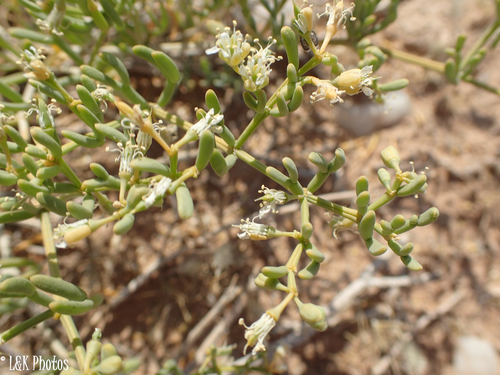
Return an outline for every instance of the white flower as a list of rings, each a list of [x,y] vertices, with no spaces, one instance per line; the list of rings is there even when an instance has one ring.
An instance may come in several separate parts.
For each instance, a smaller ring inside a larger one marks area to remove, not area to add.
[[[59,224],[57,228],[55,229],[54,230],[54,238],[57,242],[55,244],[56,247],[61,248],[65,248],[67,247],[67,243],[65,242],[63,238],[66,233],[67,232],[72,229],[78,228],[88,224],[88,219],[84,219],[68,224],[67,225],[64,221],[64,224]]]
[[[264,351],[266,350],[265,346],[263,342],[265,338],[272,329],[276,325],[276,321],[271,315],[266,312],[262,315],[260,319],[255,322],[250,326],[246,326],[242,317],[239,321],[239,324],[244,326],[246,329],[244,336],[247,342],[244,348],[244,355],[248,347],[253,347],[252,354],[255,355],[260,351]]]
[[[327,25],[332,25],[338,29],[341,25],[345,25],[346,20],[348,15],[350,15],[350,20],[354,21],[355,19],[352,12],[355,4],[351,3],[351,7],[345,10],[344,11],[344,7],[343,0],[334,0],[334,4],[333,6],[328,3],[325,6],[325,12],[316,16],[320,17],[327,14],[328,18]]]
[[[150,192],[141,198],[145,201],[146,208],[151,207],[155,202],[158,197],[163,197],[165,193],[170,186],[172,181],[170,178],[164,177],[158,182],[154,182],[150,188]]]
[[[137,135],[136,138],[136,143],[139,151],[140,150],[144,155],[152,144],[152,136],[146,133],[139,130]]]
[[[348,95],[355,95],[362,91],[366,96],[370,96],[373,94],[373,90],[369,86],[372,84],[373,80],[377,79],[380,77],[372,78],[371,75],[373,71],[373,66],[369,65],[371,66],[366,66],[361,69],[352,69],[344,72],[339,75],[336,79],[337,85],[338,83],[340,89],[344,90]]]
[[[278,213],[276,207],[279,203],[281,205],[286,203],[287,198],[286,194],[282,191],[274,189],[270,189],[262,185],[261,190],[257,191],[265,195],[255,200],[257,201],[261,200],[260,208],[258,216],[260,220],[267,212]]]
[[[51,128],[55,126],[55,122],[54,117],[51,112],[53,111],[59,114],[63,111],[54,104],[55,100],[52,99],[53,102],[48,105],[40,98],[38,100],[33,98],[32,103],[33,107],[26,112],[25,116],[28,117],[35,112],[37,114],[36,118],[37,118],[38,123],[42,129]]]
[[[233,227],[238,227],[244,233],[238,233],[237,236],[241,239],[260,240],[264,240],[268,239],[270,229],[274,229],[272,227],[262,224],[256,223],[252,220],[251,222],[247,217],[246,221],[242,219],[240,225],[233,225]]]
[[[5,113],[2,112],[5,107],[3,104],[0,104],[0,126],[4,123],[10,121],[12,121],[16,118],[12,115],[9,115]]]
[[[106,100],[108,101],[115,102],[115,98],[109,90],[107,86],[102,85],[98,84],[96,89],[91,94],[94,98],[99,104],[102,108],[102,112],[104,112],[108,107]]]
[[[217,125],[224,120],[224,116],[220,114],[215,115],[212,107],[206,114],[204,118],[203,118],[191,127],[190,130],[197,133],[199,137],[205,130],[209,129],[215,133],[219,134],[222,133],[223,129],[222,125]]]
[[[253,92],[266,86],[269,82],[269,76],[272,70],[270,67],[273,62],[283,59],[280,57],[276,57],[270,47],[276,43],[276,40],[271,38],[270,36],[268,45],[264,48],[259,44],[260,48],[259,50],[252,48],[252,52],[250,56],[248,56],[245,62],[240,65],[238,71],[244,82],[244,86],[246,90]],[[258,42],[257,38],[254,42]]]
[[[313,85],[317,86],[317,90],[311,94],[310,98],[310,102],[313,104],[321,100],[325,99],[329,101],[331,106],[338,102],[343,103],[343,99],[339,96],[345,92],[340,90],[336,87],[329,81],[317,79],[318,78],[313,78],[312,81]]]
[[[34,78],[38,80],[43,81],[49,79],[51,75],[51,71],[46,67],[42,60],[46,58],[42,53],[42,50],[38,49],[33,46],[25,50],[21,54],[21,59],[16,63],[24,66],[24,70],[27,74],[24,75],[28,78]]]
[[[219,53],[219,57],[223,60],[230,66],[234,68],[238,66],[248,54],[251,49],[251,45],[247,42],[248,36],[244,36],[239,30],[236,30],[237,21],[233,21],[233,31],[232,36],[230,27],[226,27],[223,32],[216,35],[217,40],[215,46],[206,50],[206,54],[212,54]]]
[[[64,16],[64,11],[59,10],[59,5],[55,4],[49,14],[45,20],[39,19],[36,20],[36,24],[38,25],[41,30],[48,31],[55,35],[60,36],[64,35],[64,33],[58,30],[61,26]]]
[[[312,5],[306,6],[308,1],[304,1],[303,5],[301,7],[301,12],[297,15],[295,20],[293,21],[293,25],[298,29],[301,34],[306,34],[311,31],[313,27],[312,10]]]
[[[131,143],[131,141],[126,141],[125,147],[121,142],[117,143],[118,149],[110,150],[108,146],[105,151],[115,151],[121,154],[115,159],[115,163],[116,162],[120,161],[119,173],[132,173],[133,169],[131,168],[130,164],[132,160],[139,156],[144,157],[143,151],[139,149],[137,145]]]

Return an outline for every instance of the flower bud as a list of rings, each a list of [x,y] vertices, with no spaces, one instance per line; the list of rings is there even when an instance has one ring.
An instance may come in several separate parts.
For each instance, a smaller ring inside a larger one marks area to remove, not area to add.
[[[381,151],[381,153],[382,159],[385,165],[390,168],[394,169],[398,172],[402,171],[401,170],[399,166],[400,162],[400,157],[398,151],[392,146],[390,146]]]
[[[101,361],[102,361],[112,356],[117,355],[117,353],[116,349],[113,344],[109,343],[105,343],[107,344],[103,344],[101,350]]]
[[[84,369],[86,370],[90,369],[92,363],[100,351],[102,346],[102,344],[100,341],[92,339],[92,340],[88,341],[86,345],[86,351],[84,361]]]
[[[64,240],[67,244],[71,244],[83,239],[90,235],[92,232],[91,228],[87,225],[85,225],[72,229],[68,231],[64,234]]]
[[[104,375],[112,375],[121,371],[123,367],[123,362],[121,358],[119,356],[115,355],[107,358],[100,363],[99,365],[92,368],[91,371],[96,373],[100,373]]]
[[[385,169],[384,168],[380,168],[377,172],[379,180],[384,186],[387,190],[389,192],[393,191],[392,190],[391,183],[391,176],[389,172]]]

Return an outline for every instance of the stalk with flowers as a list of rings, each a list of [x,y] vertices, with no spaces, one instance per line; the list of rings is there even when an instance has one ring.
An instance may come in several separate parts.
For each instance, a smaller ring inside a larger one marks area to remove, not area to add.
[[[132,86],[129,70],[122,60],[104,48],[105,38],[112,27],[123,41],[133,39],[122,19],[127,12],[127,2],[102,1],[100,9],[93,1],[71,3],[70,13],[64,0],[55,1],[49,13],[34,2],[23,0],[23,4],[38,20],[39,31],[16,28],[0,35],[0,41],[8,59],[20,58],[30,96],[28,100],[0,79],[0,92],[5,100],[0,105],[0,184],[16,191],[0,198],[0,223],[5,224],[36,217],[40,219],[49,275],[39,275],[41,265],[28,258],[1,259],[1,267],[19,269],[18,276],[2,275],[0,279],[0,296],[5,304],[22,299],[44,306],[43,312],[1,333],[0,342],[4,343],[45,320],[60,319],[73,347],[76,359],[65,374],[117,373],[132,366],[116,355],[116,349],[101,344],[98,331],[84,348],[72,317],[98,307],[103,300],[99,295],[91,296],[77,286],[62,280],[56,248],[70,246],[89,236],[102,226],[113,225],[114,234],[124,235],[133,227],[136,215],[155,206],[162,206],[167,195],[175,197],[179,218],[189,219],[195,208],[189,189],[190,179],[197,178],[209,166],[220,177],[242,161],[263,175],[263,184],[273,181],[281,189],[261,188],[260,209],[257,217],[243,219],[239,225],[241,240],[267,240],[278,237],[292,238],[296,244],[286,264],[264,266],[254,280],[259,288],[284,293],[281,302],[264,313],[260,319],[245,327],[246,350],[252,347],[252,356],[266,350],[265,339],[292,300],[297,306],[302,320],[314,329],[322,331],[328,327],[324,307],[300,301],[300,286],[318,274],[325,256],[311,240],[313,234],[309,206],[315,205],[334,215],[331,224],[334,237],[341,229],[356,228],[370,253],[377,257],[390,249],[410,270],[419,271],[422,267],[412,255],[413,243],[401,243],[399,235],[435,221],[440,213],[435,207],[409,217],[398,214],[390,220],[379,220],[376,211],[396,198],[425,193],[428,177],[413,170],[404,170],[397,150],[390,145],[381,152],[383,166],[378,171],[379,182],[385,187],[383,195],[372,197],[366,176],[356,180],[356,206],[349,207],[323,199],[317,193],[330,176],[344,166],[346,154],[338,148],[330,161],[318,152],[310,152],[308,159],[318,171],[307,184],[301,184],[296,163],[285,155],[282,160],[283,171],[257,160],[246,147],[249,140],[267,118],[291,116],[302,106],[325,100],[332,105],[341,105],[346,95],[364,95],[383,102],[385,93],[404,88],[409,82],[403,79],[387,83],[375,75],[385,58],[382,50],[363,39],[375,27],[381,29],[384,24],[368,21],[373,3],[368,1],[346,8],[342,0],[334,0],[319,17],[326,16],[326,36],[320,44],[314,31],[315,18],[312,8],[305,3],[300,7],[295,4],[293,27],[283,26],[279,36],[271,36],[265,44],[237,30],[237,23],[217,31],[215,45],[205,50],[208,55],[217,54],[243,81],[243,101],[255,115],[238,136],[227,126],[219,99],[213,90],[206,90],[205,101],[195,111],[197,122],[191,123],[172,112],[169,106],[181,79],[181,74],[175,62],[164,52],[136,42],[129,50],[158,70],[164,78],[163,90],[155,102],[149,102]],[[96,177],[82,180],[80,171],[72,169],[69,154],[78,148],[95,149],[104,147],[118,154],[119,171],[115,177],[98,162],[88,166]],[[357,68],[346,70],[337,56],[327,50],[339,31],[346,26],[361,55]],[[280,206],[293,201],[299,202],[301,220],[293,231],[283,231],[264,223],[265,216],[278,212]],[[55,46],[72,60],[78,73],[61,77],[52,70],[39,44]],[[284,44],[287,60],[286,77],[274,92],[268,92],[273,64],[283,58],[271,50],[278,44]],[[89,128],[85,134],[59,129],[57,116],[61,111],[72,112]],[[197,155],[193,165],[180,168],[178,152],[197,143]],[[73,47],[89,29],[98,31],[96,45],[83,48],[80,56]],[[148,157],[148,151],[154,141],[161,146],[167,159],[167,163]],[[310,70],[321,64],[330,67],[331,77],[315,77]],[[309,51],[311,58],[302,65],[299,60],[299,43]],[[36,114],[36,123],[28,127],[19,113]],[[304,88],[307,84],[315,87],[308,103],[304,104]],[[59,225],[53,229],[48,213],[56,213],[61,219]],[[179,138],[173,137],[168,129],[172,126],[183,135]],[[111,121],[107,116],[111,107],[116,109],[116,116]]]

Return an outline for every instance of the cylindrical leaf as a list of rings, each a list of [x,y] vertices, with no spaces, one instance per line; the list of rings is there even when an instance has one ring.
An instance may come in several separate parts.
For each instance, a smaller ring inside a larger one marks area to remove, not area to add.
[[[211,157],[210,162],[212,168],[215,172],[217,175],[221,177],[227,173],[228,169],[228,167],[225,159],[221,151],[217,149],[214,149],[214,151]]]
[[[30,280],[34,286],[48,293],[54,294],[68,299],[74,301],[81,301],[86,300],[87,296],[86,292],[77,286],[73,284],[58,278],[45,275],[35,275],[30,278]]]
[[[61,170],[58,164],[53,166],[47,167],[42,167],[38,169],[36,173],[36,177],[42,180],[49,179],[51,179],[59,174]]]
[[[298,273],[299,278],[303,279],[308,280],[312,279],[318,273],[320,266],[319,262],[311,261],[307,266]]]
[[[376,216],[374,211],[370,210],[364,215],[358,225],[358,230],[360,234],[360,235],[365,241],[371,239],[373,236],[373,232],[376,220]]]
[[[194,209],[193,201],[189,191],[186,185],[182,184],[176,189],[175,193],[177,200],[177,207],[179,216],[184,220],[188,219],[192,216]]]
[[[319,250],[314,244],[310,243],[309,243],[304,246],[304,248],[307,256],[312,260],[318,263],[322,263],[325,259],[325,255],[319,251]]]
[[[122,235],[126,233],[131,229],[133,225],[135,220],[135,216],[131,214],[126,214],[123,218],[118,221],[113,227],[113,232],[118,235]]]
[[[36,194],[36,198],[39,203],[45,208],[50,211],[62,216],[66,216],[67,209],[66,208],[66,203],[58,198],[54,197],[50,194],[40,192]]]
[[[22,294],[29,297],[34,295],[36,290],[34,285],[30,281],[23,277],[12,277],[3,281],[0,285],[0,292],[17,293]]]
[[[82,301],[62,300],[58,300],[54,301],[49,304],[49,309],[57,313],[65,315],[76,315],[85,313],[91,310],[94,306],[94,302],[90,299],[86,299]]]
[[[204,169],[209,163],[213,153],[215,145],[215,141],[214,134],[209,130],[205,130],[200,137],[198,154],[195,163],[197,170],[200,171]]]
[[[289,271],[287,267],[286,266],[282,266],[276,267],[267,266],[263,268],[261,272],[266,276],[272,278],[277,279],[279,278],[287,275]]]

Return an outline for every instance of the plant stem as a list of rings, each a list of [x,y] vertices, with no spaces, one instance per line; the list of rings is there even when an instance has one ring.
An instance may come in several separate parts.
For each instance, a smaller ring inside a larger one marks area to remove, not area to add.
[[[314,195],[307,195],[307,200],[311,203],[335,213],[355,222],[358,222],[357,217],[357,210],[344,207],[344,206],[334,203]]]
[[[470,83],[474,85],[492,93],[500,96],[500,89],[493,87],[485,83],[478,81],[469,76],[461,78],[464,81]]]
[[[485,30],[481,36],[469,50],[466,55],[462,60],[459,67],[459,71],[463,70],[463,69],[469,62],[469,61],[484,44],[485,44],[492,34],[494,34],[500,26],[500,20],[497,19],[489,28]],[[499,6],[497,1],[497,7]]]
[[[384,53],[393,58],[420,66],[427,69],[435,71],[439,73],[444,73],[445,69],[445,63],[438,62],[433,60],[418,56],[405,52],[389,48],[383,47],[379,47]]]
[[[47,211],[43,211],[41,215],[41,229],[46,256],[48,260],[49,272],[51,276],[61,278],[61,274],[57,257],[57,252],[54,243],[52,226],[50,222],[49,214]],[[85,350],[79,336],[79,333],[70,315],[61,315],[60,319],[67,334],[69,340],[73,347],[78,364],[80,369],[83,369],[83,365],[85,356]],[[52,315],[51,315],[43,320],[46,320],[55,314],[49,310]],[[58,296],[54,296],[55,299]]]
[[[6,342],[27,330],[39,324],[40,323],[53,317],[55,313],[50,310],[48,310],[31,318],[19,324],[14,327],[3,332],[0,336],[0,345]]]

